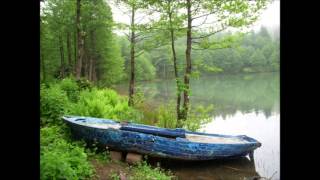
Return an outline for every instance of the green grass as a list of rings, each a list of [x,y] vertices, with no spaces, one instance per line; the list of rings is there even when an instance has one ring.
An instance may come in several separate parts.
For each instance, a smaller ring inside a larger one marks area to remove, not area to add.
[[[66,134],[61,127],[57,126],[47,127],[41,128],[40,133],[40,179],[75,179],[73,180],[82,179],[87,179],[93,176],[94,172],[93,166],[88,162],[88,156],[85,152],[84,145],[80,142],[70,142]]]
[[[144,161],[143,162],[138,164],[138,165],[132,167],[132,180],[142,180],[140,179],[151,180],[155,179],[158,180],[169,180],[173,178],[173,176],[170,172],[162,170],[160,167],[153,168]]]

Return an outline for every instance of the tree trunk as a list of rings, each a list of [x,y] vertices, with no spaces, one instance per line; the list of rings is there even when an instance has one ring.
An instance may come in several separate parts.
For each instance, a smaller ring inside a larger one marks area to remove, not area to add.
[[[93,61],[93,57],[90,57],[89,62],[89,66],[88,79],[90,81],[92,81],[92,75]]]
[[[183,96],[184,98],[182,114],[182,119],[184,120],[188,119],[187,118],[189,107],[189,100],[190,84],[191,66],[191,42],[191,29],[192,25],[191,12],[191,0],[187,0],[187,19],[188,23],[187,28],[187,38],[186,57],[186,66],[184,78],[184,87],[185,85],[184,92]]]
[[[178,74],[177,61],[175,46],[174,39],[174,30],[172,26],[172,12],[169,12],[169,18],[170,28],[171,42],[171,46],[173,58],[174,67],[174,71],[176,83],[177,93],[177,99],[176,106],[177,120],[180,121],[181,119],[181,114],[180,109],[181,99],[180,82]]]
[[[83,59],[83,63],[84,69],[83,67],[84,77],[89,80],[89,66],[90,60],[91,56],[90,58],[90,53],[88,47],[88,42],[86,39],[84,45]]]
[[[93,72],[94,64],[93,66],[94,60],[96,57],[95,41],[95,34],[93,30],[91,31],[90,32],[90,36],[91,40],[92,48],[90,59],[89,66],[89,80],[92,81],[93,81]]]
[[[61,60],[60,71],[60,77],[63,78],[65,77],[65,70],[64,55],[64,51],[62,37],[63,36],[59,35],[59,42],[60,56]]]
[[[97,82],[97,78],[96,67],[96,59],[93,59],[92,66],[92,80],[93,82]]]
[[[76,70],[77,66],[76,68],[77,62],[77,34],[75,30],[74,33],[74,63],[73,72],[75,77],[76,73]]]
[[[72,72],[72,54],[71,56],[72,52],[71,47],[70,37],[70,33],[71,32],[67,31],[67,46],[68,60],[68,73],[71,74]]]
[[[135,29],[134,25],[135,11],[134,5],[132,8],[131,25],[131,39],[130,37],[131,49],[130,53],[131,59],[131,71],[130,76],[129,93],[129,99],[128,104],[129,106],[133,106],[134,105],[133,98],[134,93],[135,75]]]
[[[77,0],[77,10],[76,17],[77,35],[77,57],[76,74],[76,79],[78,79],[79,80],[81,76],[83,52],[83,43],[84,45],[82,34],[80,27],[80,14],[81,4],[81,0]]]
[[[46,78],[45,69],[44,59],[44,55],[42,51],[41,53],[41,60],[40,58],[41,62],[42,76],[42,82],[45,82]]]

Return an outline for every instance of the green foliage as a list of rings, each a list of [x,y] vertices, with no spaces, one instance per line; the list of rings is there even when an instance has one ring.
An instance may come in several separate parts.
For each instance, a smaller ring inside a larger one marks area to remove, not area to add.
[[[138,53],[135,55],[137,56],[135,60],[135,74],[136,80],[141,81],[147,80],[151,80],[155,79],[156,75],[156,68],[152,62],[152,60],[150,52],[146,51],[141,51],[137,50]],[[125,68],[126,76],[123,76],[122,79],[128,79],[128,77],[130,77],[131,70],[130,59],[130,45],[128,40],[124,38],[119,38],[119,42],[121,47],[121,52],[125,60]]]
[[[60,86],[62,90],[66,92],[67,95],[69,100],[72,102],[76,102],[78,99],[79,94],[79,90],[83,88],[80,84],[80,88],[76,81],[72,78],[66,78],[64,79],[60,82]]]
[[[93,117],[113,119],[117,120],[138,121],[140,120],[142,115],[136,110],[128,106],[126,99],[118,95],[114,90],[108,89],[100,89],[94,88],[91,90],[85,90],[80,93],[79,100],[70,107],[69,114],[84,116],[89,116]]]
[[[140,88],[138,87],[137,87],[133,96],[133,101],[134,107],[138,108],[142,108],[144,105],[145,99],[144,94]]]
[[[61,123],[60,117],[61,119],[61,117],[65,112],[69,106],[69,104],[68,97],[66,92],[62,90],[59,84],[52,84],[48,87],[47,87],[43,84],[41,85],[40,94],[40,115],[42,118],[41,124],[57,124]]]
[[[245,34],[239,34],[221,33],[216,37],[211,39],[209,44],[211,48],[199,51],[193,51],[192,56],[192,68],[193,66],[192,76],[196,77],[220,73],[228,74],[237,73],[268,72],[279,71],[280,60],[279,53],[280,49],[278,40],[269,35],[264,34],[269,32],[260,33],[259,31]],[[170,46],[162,46],[162,47],[144,52],[145,56],[141,55],[141,60],[138,56],[136,74],[138,80],[142,80],[158,78],[174,78],[174,72]],[[185,37],[180,37],[175,42],[177,58],[178,72],[179,76],[183,78],[185,55]],[[129,73],[129,50],[128,41],[123,38],[121,41],[122,53],[126,57],[127,73]],[[147,70],[149,66],[152,68],[150,61],[155,69],[156,74],[155,76]],[[143,62],[145,63],[144,68],[139,64]],[[184,88],[181,85],[181,90]]]
[[[171,128],[176,128],[177,126],[177,121],[175,108],[171,102],[169,106],[166,106],[162,105],[157,109],[156,113],[157,123],[156,125],[160,127]]]
[[[68,131],[67,131],[65,127],[61,126],[53,125],[49,127],[44,127],[40,129],[40,138],[41,150],[45,150],[49,146],[54,143],[57,139],[68,139],[69,137]]]
[[[124,63],[116,37],[112,32],[114,24],[111,9],[106,1],[100,0],[93,1],[89,0],[82,0],[81,3],[80,18],[81,16],[80,25],[81,32],[84,34],[84,54],[82,64],[82,76],[87,79],[108,86],[120,81],[124,75]],[[57,78],[60,78],[61,67],[64,66],[65,74],[70,75],[75,70],[76,62],[76,43],[76,27],[75,23],[76,11],[76,0],[49,0],[41,3],[40,24],[41,68],[41,79],[50,80]],[[92,60],[92,77],[89,77],[90,66],[88,65]],[[64,48],[61,55],[60,47]]]
[[[155,74],[156,72],[155,68],[151,62],[150,61],[150,57],[148,60],[148,54],[146,53],[144,53],[137,58],[136,63],[136,72],[137,80],[151,80],[155,78]]]
[[[172,174],[168,176],[167,174],[170,174],[170,172],[166,172],[159,168],[160,167],[153,168],[144,161],[141,163],[140,163],[136,166],[134,166],[132,167],[133,175],[131,178],[133,180],[142,180],[140,179],[151,180],[155,179],[158,180],[169,180],[173,178]]]
[[[120,180],[120,176],[115,172],[113,172],[110,174],[110,178],[113,180]]]
[[[89,148],[88,147],[85,151],[88,156],[88,158],[97,160],[98,162],[102,164],[106,164],[110,162],[111,160],[110,154],[109,151],[102,150],[104,151],[100,152],[102,151],[98,151],[98,149],[97,145],[92,146],[94,147]]]
[[[213,105],[210,105],[206,107],[199,105],[194,107],[190,106],[191,108],[187,120],[186,119],[183,123],[183,127],[191,131],[198,131],[202,126],[203,125],[212,121],[212,113],[210,112],[213,112]]]
[[[87,160],[87,156],[84,150],[84,148],[78,145],[67,142],[63,137],[63,131],[59,127],[54,126],[50,127],[45,127],[40,130],[40,179],[77,179],[87,179],[91,177],[94,173],[93,167]]]
[[[279,71],[279,56],[276,56],[280,50],[278,42],[272,39],[269,35],[264,34],[269,32],[261,33],[256,33],[253,32],[246,34],[240,42],[238,47],[226,49],[214,50],[216,51],[205,50],[201,52],[203,58],[198,61],[195,61],[195,68],[205,75],[212,74],[211,70],[216,70],[206,67],[215,67],[221,69],[220,73],[230,74],[233,73],[237,73],[268,72]],[[226,36],[228,35],[221,34],[221,36]]]
[[[116,83],[120,81],[125,77],[124,68],[124,59],[122,54],[121,56],[121,48],[119,44],[118,40],[114,34],[112,34],[112,36],[107,37],[106,36],[104,40],[104,35],[99,35],[100,37],[97,43],[99,43],[99,47],[101,47],[101,49],[97,52],[97,56],[101,56],[102,60],[97,64],[97,75],[99,79],[99,83],[100,85],[109,86]]]
[[[187,120],[179,122],[181,127],[185,128],[191,131],[198,131],[202,126],[203,125],[211,121],[212,119],[213,105],[208,105],[210,106],[205,107],[201,105],[196,105],[198,106],[190,106],[190,111]],[[161,105],[155,112],[155,117],[157,121],[156,125],[160,127],[169,128],[177,128],[179,124],[178,123],[176,115],[175,106],[173,103],[169,103],[167,106]]]
[[[88,90],[92,89],[93,85],[91,82],[86,79],[82,78],[78,80],[76,80],[76,82],[79,88],[79,90],[83,90],[90,89]]]

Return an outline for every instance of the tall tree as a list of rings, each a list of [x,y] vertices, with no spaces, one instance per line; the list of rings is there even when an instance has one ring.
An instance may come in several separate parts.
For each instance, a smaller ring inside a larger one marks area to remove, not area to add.
[[[71,37],[70,33],[71,34],[69,30],[67,33],[67,38],[66,36],[67,40],[67,47],[68,63],[68,73],[71,74],[72,72],[73,63],[72,62],[72,54],[71,41]]]
[[[40,72],[42,72],[41,81],[44,82],[46,81],[46,72],[44,56],[44,48],[43,48],[45,36],[45,32],[44,25],[41,17],[40,20],[40,63],[41,67]]]
[[[160,14],[160,19],[151,25],[152,30],[156,32],[156,36],[154,38],[156,43],[160,46],[169,44],[171,50],[171,54],[173,62],[173,67],[174,75],[176,82],[176,88],[177,94],[176,107],[177,119],[181,119],[181,103],[182,81],[179,75],[177,56],[176,52],[175,41],[179,35],[180,37],[184,29],[183,24],[184,16],[180,15],[179,11],[181,4],[181,0],[167,0],[159,1],[149,0],[148,2],[152,7],[152,11],[155,11]],[[168,69],[166,63],[162,62],[164,72]],[[164,74],[165,78],[167,75],[165,72]],[[163,61],[165,59],[160,60]]]
[[[77,38],[77,54],[76,71],[76,78],[79,79],[80,79],[81,76],[83,52],[84,41],[83,36],[83,32],[81,30],[81,25],[80,21],[81,13],[81,0],[77,0],[76,3],[76,20]]]
[[[174,66],[174,72],[176,81],[177,95],[176,107],[177,117],[178,120],[182,119],[181,108],[181,79],[180,79],[178,71],[177,58],[175,46],[175,42],[176,36],[175,32],[179,31],[181,28],[182,24],[181,20],[182,20],[181,16],[178,16],[178,11],[177,11],[180,4],[177,1],[175,2],[171,0],[167,0],[166,3],[165,13],[167,14],[169,22],[170,37],[171,43],[172,54]]]
[[[61,61],[60,68],[60,77],[63,78],[64,78],[65,74],[65,69],[64,54],[64,50],[62,37],[60,34],[59,38],[59,42],[60,56]]]
[[[187,0],[186,4],[187,14],[187,40],[186,45],[187,43],[186,50],[186,64],[184,78],[184,88],[183,97],[184,97],[182,114],[181,115],[183,120],[185,120],[187,119],[187,115],[189,108],[189,98],[190,84],[191,66],[191,44],[192,46],[191,38],[192,38],[191,34],[192,26],[191,9],[192,3],[191,5],[191,0]]]
[[[126,7],[128,9],[127,14],[130,18],[130,24],[128,25],[124,25],[125,28],[129,29],[129,34],[127,34],[128,39],[129,37],[130,45],[130,60],[129,91],[129,96],[128,105],[133,107],[134,103],[135,83],[136,78],[135,67],[136,62],[135,64],[136,57],[140,56],[143,52],[144,51],[141,51],[137,53],[137,47],[138,43],[144,40],[149,37],[146,32],[147,31],[143,31],[147,25],[148,24],[141,23],[145,17],[147,15],[145,15],[138,17],[138,11],[142,11],[146,9],[148,5],[147,3],[146,3],[142,0],[117,0],[116,3],[118,4],[123,3]]]
[[[184,98],[182,115],[182,119],[187,119],[189,109],[190,99],[190,79],[192,67],[191,56],[192,42],[196,42],[196,43],[201,45],[201,40],[209,41],[208,40],[209,37],[222,31],[227,29],[229,27],[238,28],[249,25],[256,21],[259,14],[258,11],[265,7],[267,0],[259,0],[252,2],[245,0],[206,0],[202,1],[192,0],[185,0],[184,6],[186,10],[187,14],[186,55],[186,62],[184,80],[184,92],[183,96]],[[213,16],[214,22],[210,22],[211,26],[202,28],[202,26],[208,24],[208,16]],[[211,47],[219,43],[214,43],[210,43],[213,45],[206,46],[206,49],[212,48],[213,49],[222,47]],[[197,19],[202,19],[200,23],[196,25],[193,25],[192,22]],[[191,36],[194,29],[200,35],[196,36]]]
[[[47,0],[41,7],[41,13],[40,15],[43,22],[42,22],[41,26],[43,27],[42,31],[43,31],[42,35],[41,48],[43,53],[43,57],[45,57],[44,63],[46,67],[46,75],[50,75],[54,71],[59,72],[59,76],[63,76],[66,75],[68,69],[66,65],[64,56],[68,53],[68,48],[67,33],[75,29],[74,22],[75,22],[74,17],[75,13],[71,10],[74,10],[75,5],[74,0]],[[67,42],[67,48],[64,49],[66,40]],[[45,76],[49,78],[51,76]]]
[[[131,11],[131,28],[130,45],[130,67],[131,67],[129,88],[129,99],[128,103],[130,107],[131,106],[134,104],[133,97],[134,93],[135,77],[135,17],[136,5],[133,3],[131,6],[132,10]]]

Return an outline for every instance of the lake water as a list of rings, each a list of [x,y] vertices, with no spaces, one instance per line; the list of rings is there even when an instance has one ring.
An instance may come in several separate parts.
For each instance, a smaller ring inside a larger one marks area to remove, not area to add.
[[[254,138],[261,142],[262,146],[255,151],[254,156],[254,162],[250,162],[247,158],[237,160],[198,162],[196,163],[168,161],[162,163],[162,166],[169,169],[181,179],[248,179],[255,176],[258,176],[275,179],[279,179],[280,175],[280,95],[280,88],[279,73],[265,73],[261,74],[233,75],[219,75],[191,80],[191,96],[190,100],[193,105],[202,105],[206,106],[213,104],[214,108],[211,122],[202,127],[201,131],[210,133],[214,133],[238,135],[243,134]],[[137,87],[145,94],[146,102],[151,106],[156,107],[160,105],[175,102],[175,80],[162,80],[154,82],[138,82]],[[123,94],[127,94],[128,84],[121,84],[116,89]]]

